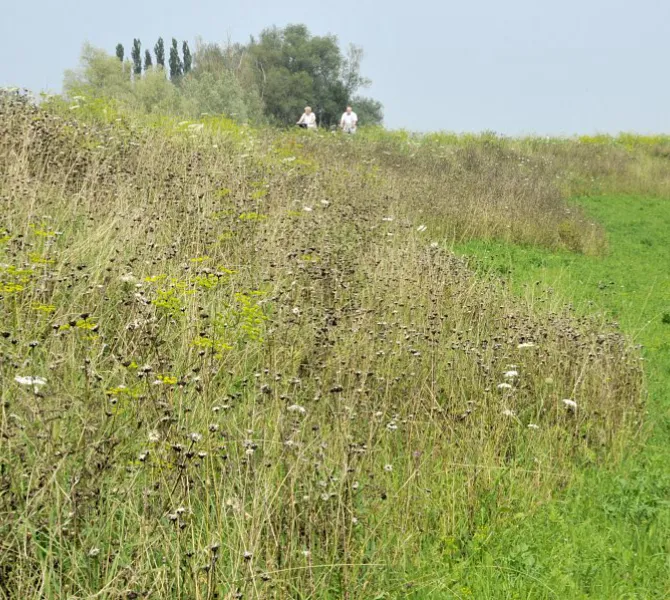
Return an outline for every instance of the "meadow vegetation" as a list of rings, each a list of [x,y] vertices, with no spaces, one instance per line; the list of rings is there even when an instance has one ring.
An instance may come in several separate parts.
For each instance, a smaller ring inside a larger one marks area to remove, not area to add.
[[[449,249],[473,240],[538,246],[548,251],[596,258],[609,252],[606,230],[589,212],[566,200],[575,194],[613,192],[669,196],[668,139],[507,140],[496,136],[415,136],[371,130],[356,137],[254,129],[217,116],[186,123],[170,117],[132,112],[104,98],[52,99],[38,106],[19,94],[0,95],[0,376],[3,382],[0,421],[0,596],[7,598],[378,598],[567,597],[589,597],[588,590],[536,576],[522,559],[507,567],[483,560],[486,544],[522,527],[572,490],[588,469],[612,469],[648,438],[644,364],[638,343],[605,317],[553,302],[550,288],[526,303],[499,273],[477,269]],[[495,569],[514,572],[515,583],[505,595],[490,585]]]

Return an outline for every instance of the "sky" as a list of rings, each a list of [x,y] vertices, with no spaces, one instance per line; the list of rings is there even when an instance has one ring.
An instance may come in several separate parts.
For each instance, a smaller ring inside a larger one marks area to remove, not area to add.
[[[290,0],[110,0],[103,2],[96,0],[0,0],[0,86],[21,86],[36,91],[60,91],[64,69],[76,67],[82,44],[87,41],[112,53],[120,41],[128,54],[134,37],[151,49],[159,36],[189,40],[192,49],[198,36],[209,42],[246,41],[267,26],[305,23],[314,35],[335,34],[343,47],[353,42],[366,50],[361,72],[374,81],[365,94],[383,101],[386,127],[416,131],[493,132],[508,135],[562,135],[627,132],[670,133],[670,0],[361,0],[328,3]]]

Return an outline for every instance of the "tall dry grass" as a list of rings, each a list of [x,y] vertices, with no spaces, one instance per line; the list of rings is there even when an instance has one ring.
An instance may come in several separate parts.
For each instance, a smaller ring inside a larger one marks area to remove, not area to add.
[[[440,243],[453,236],[486,235],[590,249],[601,234],[563,203],[539,160],[505,148],[469,147],[408,156],[358,141],[167,125],[152,128],[81,121],[6,96],[0,105],[0,372],[3,384],[0,423],[0,594],[7,598],[372,598],[383,592],[401,594],[413,568],[434,552],[464,555],[504,515],[526,512],[568,484],[576,467],[615,455],[640,425],[642,380],[637,351],[610,325],[521,304],[498,280],[479,280]],[[570,223],[571,242],[560,237],[562,223]]]

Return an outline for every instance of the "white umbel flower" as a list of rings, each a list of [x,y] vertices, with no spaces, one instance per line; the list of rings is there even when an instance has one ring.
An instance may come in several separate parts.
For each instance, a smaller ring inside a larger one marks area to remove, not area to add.
[[[31,385],[37,387],[45,385],[48,382],[45,378],[37,376],[38,377],[28,376],[20,376],[16,375],[14,380],[21,385]]]

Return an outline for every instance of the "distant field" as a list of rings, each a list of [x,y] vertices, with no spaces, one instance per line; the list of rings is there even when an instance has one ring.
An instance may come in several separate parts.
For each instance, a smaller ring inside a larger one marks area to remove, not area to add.
[[[667,591],[668,487],[668,273],[667,202],[670,192],[670,166],[666,139],[506,140],[494,136],[417,138],[371,130],[355,137],[247,128],[213,116],[194,123],[125,113],[111,102],[51,99],[38,108],[16,94],[0,94],[0,371],[3,407],[0,416],[0,598],[315,598],[661,598]]]

